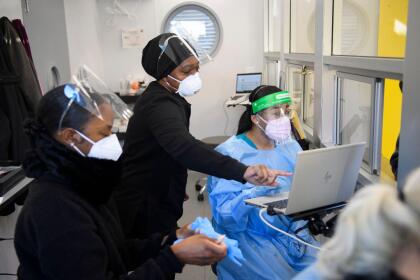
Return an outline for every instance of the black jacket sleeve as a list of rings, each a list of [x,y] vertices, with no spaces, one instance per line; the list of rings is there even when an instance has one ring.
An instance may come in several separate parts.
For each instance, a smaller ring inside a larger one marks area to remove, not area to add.
[[[126,272],[121,275],[116,275],[109,270],[110,259],[113,258],[113,263],[118,262],[118,256],[110,254],[104,241],[98,234],[95,224],[87,213],[75,208],[77,205],[67,204],[62,204],[60,210],[54,213],[55,218],[50,215],[46,215],[47,217],[37,220],[34,233],[37,238],[38,250],[38,254],[37,258],[42,262],[41,267],[43,272],[49,279],[64,280],[105,280],[128,279],[133,280],[156,279],[162,280],[167,279],[173,279],[175,273],[182,271],[182,266],[172,252],[169,247],[154,250],[150,249],[158,246],[152,244],[160,244],[163,238],[145,241],[142,246],[137,246],[137,250],[143,249],[145,251],[138,251],[137,256],[144,255],[138,260],[143,263],[131,272]]]
[[[169,247],[165,247],[156,258],[147,260],[145,263],[136,269],[126,278],[119,278],[122,279],[138,280],[147,279],[173,279],[174,272],[180,273],[182,270],[182,266]]]
[[[174,232],[166,236],[162,234],[158,233],[153,234],[146,239],[127,239],[125,242],[125,246],[129,255],[130,263],[131,264],[127,264],[129,270],[134,270],[140,265],[148,261],[149,258],[155,258],[159,256],[163,251],[177,239],[175,231]],[[182,268],[181,264],[169,254],[169,258],[173,261],[173,266]],[[163,254],[168,257],[167,253]]]
[[[156,99],[150,107],[147,116],[151,132],[159,143],[163,149],[186,168],[214,176],[230,180],[232,179],[240,182],[244,182],[243,176],[247,166],[234,159],[219,153],[200,141],[194,138],[189,132],[186,126],[184,116],[185,116],[184,109],[176,101],[169,98],[162,97]]]

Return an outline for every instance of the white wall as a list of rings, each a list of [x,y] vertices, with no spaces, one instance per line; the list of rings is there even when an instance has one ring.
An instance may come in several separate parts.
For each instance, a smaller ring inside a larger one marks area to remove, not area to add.
[[[97,4],[96,0],[64,0],[65,17],[68,42],[70,65],[71,74],[75,74],[80,66],[84,64],[88,65],[96,73],[102,77],[103,75],[103,65],[102,48],[99,39],[98,27],[99,21]]]
[[[192,104],[191,131],[197,138],[224,134],[226,118],[223,108],[224,101],[235,93],[236,72],[262,71],[263,63],[263,1],[248,0],[240,1],[231,1],[215,0],[207,1],[199,0],[195,2],[201,3],[213,10],[220,20],[223,31],[222,44],[212,62],[202,65],[201,74],[203,81],[203,88],[198,95],[188,99]],[[116,16],[112,27],[106,24],[110,17],[107,7],[112,7],[112,0],[98,0],[100,26],[99,31],[100,43],[103,54],[104,75],[105,79],[114,90],[118,90],[120,80],[131,74],[141,76],[145,74],[141,66],[141,49],[121,49],[121,30],[137,28],[144,30],[145,43],[160,33],[164,19],[174,7],[186,1],[176,0],[157,0],[125,1],[121,2],[128,10],[138,15],[138,19],[133,21],[123,16]],[[228,135],[236,131],[237,123],[243,108],[228,108],[229,120]]]
[[[66,27],[64,5],[63,0],[39,0],[35,1],[29,1],[29,13],[23,12],[23,20],[29,39],[35,66],[41,86],[44,92],[53,88],[53,78],[51,72],[53,66],[57,67],[60,73],[62,84],[70,80],[70,68],[68,40]]]
[[[20,0],[0,0],[0,17],[6,16],[7,17],[11,20],[16,19],[22,19],[22,9]]]

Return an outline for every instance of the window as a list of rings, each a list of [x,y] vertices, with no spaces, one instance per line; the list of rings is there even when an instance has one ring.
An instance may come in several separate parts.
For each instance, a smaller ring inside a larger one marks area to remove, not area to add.
[[[278,60],[274,59],[266,58],[265,75],[264,74],[265,81],[264,83],[268,85],[273,85],[279,87],[281,86],[280,75],[280,65]]]
[[[313,129],[314,125],[314,73],[312,69],[305,68],[304,73],[303,71],[304,77],[304,82],[303,115],[303,123],[305,124],[312,129]]]
[[[281,12],[280,7],[280,0],[268,0],[268,51],[271,52],[276,52],[280,51],[280,47],[281,39],[280,37],[281,33],[281,26],[282,28],[280,13]]]
[[[337,131],[336,140],[337,144],[348,144],[362,142],[366,142],[366,150],[364,156],[365,167],[371,174],[379,173],[380,159],[380,154],[379,150],[380,146],[381,117],[382,107],[381,98],[382,94],[380,81],[374,78],[360,76],[337,72],[337,106],[336,121]]]
[[[219,45],[221,36],[221,32],[219,23],[215,15],[207,9],[201,6],[193,4],[189,4],[178,7],[170,13],[164,25],[164,32],[171,32],[176,33],[184,37],[194,45],[200,57],[205,59],[204,52],[212,56],[215,54]]]
[[[291,0],[290,5],[290,53],[314,53],[315,51],[315,0]]]
[[[285,52],[278,54],[281,67],[279,73],[285,73],[285,84],[292,97],[293,106],[299,116],[303,128],[315,145],[326,146],[360,142],[366,142],[367,146],[364,157],[363,169],[360,174],[361,183],[366,184],[383,180],[390,182],[393,176],[389,163],[389,159],[394,151],[400,129],[402,96],[398,86],[398,79],[402,79],[405,59],[408,6],[409,0],[332,0],[328,1],[308,0],[288,0],[281,1],[283,12],[281,16],[283,26],[281,48]],[[319,91],[314,99],[314,84]],[[315,36],[315,24],[318,29],[320,36]]]
[[[290,93],[292,97],[292,107],[296,112],[305,125],[312,129],[314,124],[314,73],[313,69],[303,65],[299,65],[289,64],[287,68],[288,77],[287,82],[287,88]]]
[[[333,55],[340,55],[369,56],[392,57],[404,57],[407,23],[408,0],[372,0],[368,1],[362,0],[334,0],[333,19]]]
[[[301,119],[302,113],[302,101],[304,84],[303,77],[303,67],[299,65],[289,64],[287,67],[287,89],[289,92],[291,96],[292,100],[292,107],[296,112]]]

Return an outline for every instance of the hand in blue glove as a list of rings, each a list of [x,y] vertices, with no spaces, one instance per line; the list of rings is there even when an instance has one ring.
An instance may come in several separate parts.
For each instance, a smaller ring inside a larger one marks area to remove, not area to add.
[[[172,251],[179,261],[184,264],[203,265],[209,265],[221,260],[226,256],[227,252],[227,248],[225,244],[219,244],[213,239],[201,234],[197,234],[182,240],[178,240],[175,244],[170,247]]]
[[[234,262],[239,265],[245,260],[242,253],[238,246],[238,242],[236,240],[230,239],[216,232],[213,228],[208,218],[197,217],[195,221],[190,225],[191,230],[207,236],[208,237],[223,243],[227,246],[227,256]],[[176,240],[175,244],[181,241],[182,240]]]

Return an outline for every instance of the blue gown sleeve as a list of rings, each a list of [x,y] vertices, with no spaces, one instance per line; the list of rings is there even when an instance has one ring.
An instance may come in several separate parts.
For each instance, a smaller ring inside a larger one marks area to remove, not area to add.
[[[232,181],[211,177],[209,181],[210,183],[209,189],[214,189],[210,194],[210,203],[212,208],[213,218],[216,223],[223,225],[226,230],[236,232],[240,232],[246,230],[247,226],[248,213],[252,210],[252,206],[245,205],[244,200],[253,197],[252,189],[248,189],[242,190],[242,185],[234,181]]]
[[[280,191],[281,188],[272,188],[268,187],[254,186],[248,183],[244,184],[241,184],[235,181],[222,179],[213,177],[209,177],[209,183],[210,197],[210,203],[212,208],[213,218],[215,222],[222,225],[227,230],[233,232],[239,232],[247,230],[248,216],[251,211],[255,210],[255,207],[251,206],[245,204],[244,200],[264,195],[274,191]]]
[[[238,232],[245,231],[247,227],[249,215],[252,211],[255,211],[255,207],[246,205],[244,200],[278,192],[288,191],[290,184],[290,178],[282,177],[276,178],[279,184],[278,188],[255,186],[248,183],[244,184],[232,180],[228,180],[215,177],[209,177],[208,184],[209,195],[214,221],[222,226],[227,230],[231,232]],[[244,160],[249,164],[255,164],[257,163],[264,164],[264,161],[257,158],[254,155],[244,156],[245,152],[241,155],[238,145],[233,142],[219,146],[216,150],[221,153],[237,158],[241,161]],[[293,153],[298,148],[292,147]]]

